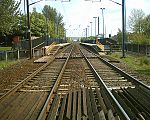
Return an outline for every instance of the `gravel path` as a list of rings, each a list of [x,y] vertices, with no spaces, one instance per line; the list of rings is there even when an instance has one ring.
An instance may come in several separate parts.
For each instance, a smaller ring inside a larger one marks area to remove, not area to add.
[[[2,70],[0,70],[0,90],[2,90],[8,88],[9,85],[11,85],[18,80],[23,80],[28,74],[29,73],[34,71],[42,65],[42,63],[33,63],[33,60],[28,60],[24,59],[26,60],[21,60],[17,62],[17,64],[12,65],[9,67],[5,68]]]

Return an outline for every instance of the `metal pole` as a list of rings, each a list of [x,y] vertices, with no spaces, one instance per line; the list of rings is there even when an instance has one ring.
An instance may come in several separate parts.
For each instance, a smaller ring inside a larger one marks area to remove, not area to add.
[[[123,35],[122,40],[122,56],[124,59],[125,55],[125,46],[126,32],[126,21],[125,8],[125,0],[122,0],[122,37]]]
[[[105,34],[104,31],[104,15],[103,10],[106,8],[99,8],[103,11],[102,12],[103,23],[103,40],[105,36],[104,35]]]
[[[91,24],[91,37],[92,35],[92,22],[90,22]]]
[[[98,18],[98,36],[99,34],[99,16]]]
[[[88,31],[87,34],[88,38],[90,36],[89,33],[89,26],[87,26],[88,30],[87,28]]]
[[[28,30],[27,37],[29,41],[29,49],[30,59],[33,57],[32,52],[32,46],[31,35],[30,22],[29,8],[29,0],[26,0],[27,6],[27,18]]]
[[[93,17],[95,20],[95,38],[96,36],[96,18],[98,17]]]
[[[49,35],[48,32],[48,18],[46,16],[46,44],[48,47],[48,41],[49,43],[48,38],[49,38],[48,35]]]
[[[86,29],[86,39],[87,37],[87,27]]]

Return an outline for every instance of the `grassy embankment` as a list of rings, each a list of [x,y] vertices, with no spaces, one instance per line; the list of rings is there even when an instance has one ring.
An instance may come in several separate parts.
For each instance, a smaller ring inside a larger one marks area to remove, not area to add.
[[[17,61],[0,61],[0,69],[3,69],[17,63]]]
[[[143,74],[150,75],[150,57],[142,56],[138,57],[140,56],[126,55],[126,58],[121,58],[121,54],[117,53],[113,53],[112,55],[111,53],[111,57],[112,57],[127,64],[130,68],[136,71],[141,74]]]
[[[2,69],[10,66],[11,65],[15,64],[17,62],[15,61],[0,61],[0,69]],[[11,50],[11,47],[0,47],[0,51],[6,51]]]

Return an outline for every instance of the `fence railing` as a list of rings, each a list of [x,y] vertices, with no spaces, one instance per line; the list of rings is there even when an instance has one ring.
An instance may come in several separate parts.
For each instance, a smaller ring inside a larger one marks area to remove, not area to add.
[[[12,50],[14,51],[0,51],[0,61],[7,60],[5,61],[10,60],[16,60],[22,58],[27,58],[28,56],[28,51],[16,50]]]
[[[129,52],[134,52],[134,53],[146,55],[150,55],[150,45],[145,45],[147,44],[143,45],[145,44],[126,44],[126,50]]]
[[[25,58],[29,58],[29,51],[27,50],[14,50],[12,51],[0,51],[0,61],[1,61],[16,60]],[[37,57],[45,55],[44,54],[42,49],[33,49],[33,57]]]

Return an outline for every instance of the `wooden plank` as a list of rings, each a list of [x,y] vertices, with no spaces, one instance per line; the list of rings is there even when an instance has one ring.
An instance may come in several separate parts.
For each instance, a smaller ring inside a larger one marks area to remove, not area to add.
[[[91,104],[93,112],[93,113],[95,120],[99,120],[100,118],[99,114],[96,103],[95,102],[95,97],[91,88],[89,92],[90,94]]]
[[[77,105],[77,91],[74,91],[73,94],[73,107],[72,120],[76,120],[76,113],[77,109],[76,111]]]
[[[87,120],[87,108],[86,95],[86,88],[83,88],[83,102],[82,100],[83,104],[83,116],[84,114],[83,119],[83,120]]]
[[[66,117],[69,119],[71,119],[71,111],[72,99],[72,92],[70,90],[68,97],[68,101],[67,110]]]
[[[37,102],[38,103],[33,106],[35,107],[32,107],[32,108],[24,120],[35,120],[37,117],[43,105],[48,94],[48,92],[47,94],[46,92],[42,94]]]
[[[6,112],[7,114],[7,108],[8,110],[12,108],[12,106],[14,103],[14,101],[18,99],[19,96],[20,98],[20,93],[15,93],[17,94],[13,94],[12,97],[11,97],[8,99],[4,101],[0,104],[0,114],[1,118],[3,114],[4,115]],[[7,103],[7,104],[6,105],[6,103]]]
[[[20,93],[18,97],[15,97],[17,98],[12,100],[12,101],[6,100],[5,102],[9,105],[6,106],[5,103],[1,104],[5,106],[5,108],[0,110],[0,114],[1,118],[5,119],[4,120],[9,117],[11,116],[11,118],[14,114],[14,112],[17,116],[17,111],[15,111],[20,109],[20,106],[23,106],[21,105],[27,101],[25,98],[29,96],[27,93],[21,93],[21,95]],[[6,102],[8,102],[8,101],[10,102],[9,103]],[[13,110],[13,114],[12,112]]]
[[[100,92],[98,89],[99,88],[94,89],[96,90],[97,98],[98,96],[98,101],[100,105],[100,106],[106,115],[107,112],[107,109],[104,102]]]
[[[94,120],[94,118],[92,110],[90,98],[89,94],[89,90],[87,88],[86,93],[87,99],[86,97],[87,101],[87,107],[88,119],[90,120]]]
[[[11,117],[14,119],[24,120],[26,117],[26,116],[30,114],[30,110],[31,112],[32,110],[36,104],[37,104],[39,99],[40,99],[41,95],[42,96],[44,95],[41,93],[35,92],[37,93],[27,93],[31,95],[27,98],[26,99],[26,100],[29,99],[31,100],[27,102],[29,103],[25,104],[25,106],[21,106],[25,109],[23,111],[19,110],[18,111],[18,118],[16,114],[15,117]],[[31,97],[34,96],[34,98]],[[35,113],[34,115],[36,115]]]
[[[77,120],[81,120],[81,88],[78,92],[78,109],[77,116]]]
[[[103,90],[101,90],[102,96],[108,109],[111,109],[114,113],[115,111],[115,110],[112,105],[110,101],[110,100],[106,94]]]
[[[52,103],[50,110],[48,114],[47,120],[55,120],[56,119],[57,111],[57,110],[59,106],[60,96],[58,95],[56,95]]]
[[[108,113],[108,120],[115,120],[115,118],[112,112],[112,110],[109,110]]]
[[[65,95],[63,99],[62,104],[60,109],[60,113],[58,119],[59,120],[63,120],[63,118],[65,110],[66,103],[67,95]]]
[[[7,108],[3,110],[8,110],[0,117],[3,118],[5,120],[6,119],[10,119],[8,120],[14,119],[18,119],[15,117],[17,117],[19,113],[25,109],[24,107],[27,106],[25,105],[29,103],[27,102],[31,102],[31,98],[29,97],[30,95],[26,93],[21,93],[19,97],[17,98],[19,99],[14,100],[12,104],[11,104],[7,107],[5,107]],[[35,96],[31,96],[33,100],[34,97]]]
[[[45,63],[52,59],[52,57],[50,56],[44,56],[34,61],[34,63]]]

